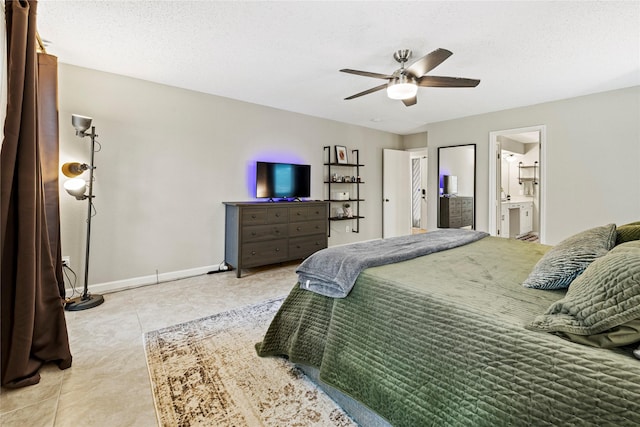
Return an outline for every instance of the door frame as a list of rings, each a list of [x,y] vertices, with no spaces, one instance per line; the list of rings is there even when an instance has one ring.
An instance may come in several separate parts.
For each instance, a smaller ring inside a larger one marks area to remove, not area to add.
[[[496,237],[498,228],[497,217],[501,201],[500,196],[497,192],[497,185],[498,181],[497,172],[497,163],[498,159],[496,153],[498,145],[498,136],[505,136],[527,132],[539,131],[540,139],[540,176],[538,189],[540,198],[539,215],[539,226],[540,224],[539,239],[540,243],[546,243],[546,208],[547,204],[546,195],[546,169],[547,125],[536,125],[527,127],[494,131],[489,132],[489,218],[489,234]]]

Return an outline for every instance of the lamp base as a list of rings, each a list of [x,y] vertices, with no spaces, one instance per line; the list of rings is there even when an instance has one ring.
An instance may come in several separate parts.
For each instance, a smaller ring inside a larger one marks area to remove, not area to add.
[[[86,298],[82,296],[69,300],[65,305],[65,310],[70,311],[79,311],[89,309],[100,305],[104,302],[104,298],[102,295],[92,294],[87,294]]]

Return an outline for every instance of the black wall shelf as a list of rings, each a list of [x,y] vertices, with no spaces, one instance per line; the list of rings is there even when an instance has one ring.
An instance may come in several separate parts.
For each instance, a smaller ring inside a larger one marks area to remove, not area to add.
[[[324,146],[324,165],[327,175],[324,182],[327,193],[325,201],[331,204],[342,204],[349,203],[353,208],[353,217],[345,217],[331,216],[331,206],[329,209],[330,212],[329,221],[355,221],[356,226],[352,228],[352,232],[359,233],[360,227],[360,220],[365,218],[360,215],[360,203],[365,201],[360,196],[360,185],[364,184],[360,177],[360,168],[365,166],[359,162],[359,149],[351,150],[352,158],[355,159],[355,163],[344,163],[332,162],[331,150],[331,146]],[[355,190],[355,197],[351,197],[353,191],[349,191],[350,198],[346,200],[332,199],[332,188],[346,189]],[[351,171],[351,176],[356,178],[337,181],[332,181],[332,174],[338,171],[345,171],[342,173],[347,173],[346,169]],[[329,237],[331,231],[329,226]]]
[[[535,161],[533,165],[524,165],[523,162],[519,162],[518,167],[518,176],[519,184],[522,185],[524,181],[533,181],[533,184],[536,185],[538,184],[538,161]],[[523,176],[523,170],[533,170],[533,176],[526,176],[528,177]]]

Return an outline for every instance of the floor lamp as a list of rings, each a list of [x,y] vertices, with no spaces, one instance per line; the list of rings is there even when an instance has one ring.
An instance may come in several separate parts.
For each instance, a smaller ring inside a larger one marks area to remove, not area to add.
[[[88,281],[89,265],[90,245],[91,223],[93,211],[93,201],[94,159],[96,139],[95,127],[91,125],[93,118],[72,114],[72,124],[76,131],[76,136],[83,138],[88,135],[91,140],[91,157],[90,164],[73,162],[69,163],[65,163],[62,167],[62,171],[64,175],[71,178],[64,183],[64,187],[67,192],[72,195],[78,200],[88,200],[87,221],[84,283],[84,286],[82,295],[67,302],[64,308],[69,311],[78,311],[93,308],[103,303],[105,298],[101,295],[93,294],[88,293]],[[89,180],[87,181],[77,177],[88,169],[89,171]],[[91,133],[86,132],[91,126]]]

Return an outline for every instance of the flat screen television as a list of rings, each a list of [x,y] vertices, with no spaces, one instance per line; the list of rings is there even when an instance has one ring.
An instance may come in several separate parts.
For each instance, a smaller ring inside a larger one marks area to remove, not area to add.
[[[256,164],[256,198],[295,198],[310,197],[310,165],[303,165],[287,163],[280,163],[264,162],[258,161]]]

